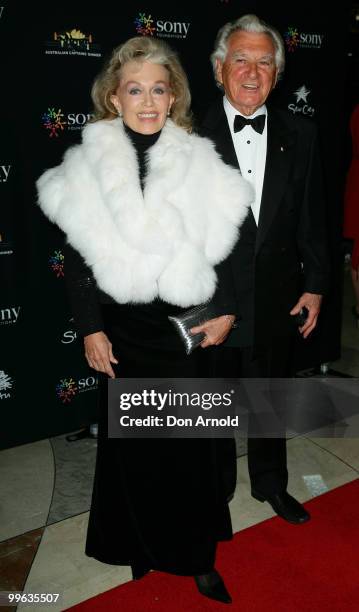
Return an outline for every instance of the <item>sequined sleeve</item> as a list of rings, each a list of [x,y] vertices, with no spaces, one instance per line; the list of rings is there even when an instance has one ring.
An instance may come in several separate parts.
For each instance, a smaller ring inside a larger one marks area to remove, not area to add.
[[[103,330],[103,321],[96,283],[91,270],[87,265],[79,253],[69,244],[65,243],[64,251],[65,259],[65,273],[66,285],[74,321],[78,332],[83,336]]]

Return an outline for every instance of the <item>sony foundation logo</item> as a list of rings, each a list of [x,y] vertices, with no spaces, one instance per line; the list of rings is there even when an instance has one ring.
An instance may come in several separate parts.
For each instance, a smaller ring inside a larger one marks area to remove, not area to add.
[[[66,378],[61,379],[59,383],[56,386],[56,394],[58,398],[63,404],[67,404],[71,403],[76,396],[84,392],[89,391],[97,390],[98,386],[98,378],[94,376],[88,376],[76,380],[72,377]]]
[[[49,258],[49,262],[50,268],[55,274],[57,278],[63,278],[64,276],[64,260],[65,258],[63,253],[62,250],[55,250],[53,255]]]
[[[42,116],[42,122],[43,126],[48,132],[49,138],[57,137],[65,131],[69,131],[80,130],[87,122],[92,117],[91,113],[74,112],[65,114],[61,108],[52,107],[48,107],[46,112]]]
[[[19,315],[21,307],[19,306],[8,306],[10,307],[0,308],[0,325],[7,325],[14,324],[17,322]]]
[[[0,182],[2,183],[6,183],[9,177],[10,169],[11,169],[11,165],[0,165]]]
[[[12,255],[13,253],[12,242],[5,240],[4,235],[5,234],[0,233],[0,256],[3,255]]]
[[[69,328],[64,331],[61,338],[61,343],[64,344],[71,344],[76,341],[77,337],[77,333],[75,329],[74,328],[74,319],[70,317],[69,324]]]
[[[169,38],[186,39],[191,23],[188,21],[178,20],[166,18],[156,18],[149,14],[142,12],[140,12],[134,21],[137,34],[145,36],[155,36],[159,38]]]
[[[294,52],[296,49],[301,48],[320,49],[322,45],[324,37],[324,34],[320,33],[312,33],[300,32],[297,27],[290,26],[284,34],[284,38],[287,49],[290,52]]]

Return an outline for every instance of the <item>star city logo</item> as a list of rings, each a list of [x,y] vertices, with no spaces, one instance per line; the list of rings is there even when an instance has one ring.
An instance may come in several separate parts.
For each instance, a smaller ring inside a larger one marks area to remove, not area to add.
[[[8,391],[12,388],[13,382],[10,376],[5,373],[5,371],[1,370],[0,371],[0,399],[8,399],[12,396],[11,395]],[[1,392],[4,391],[4,393]]]
[[[56,387],[56,394],[59,399],[65,404],[71,402],[78,392],[78,388],[74,379],[72,378],[65,379],[60,379],[60,383]]]
[[[294,92],[294,96],[295,94],[297,98],[296,102],[298,103],[301,101],[303,101],[305,103],[307,103],[307,98],[310,92],[310,90],[306,89],[305,85],[304,85],[298,89]]]
[[[158,19],[154,18],[150,15],[146,16],[146,14],[140,12],[134,21],[137,34],[147,36],[151,36],[155,35],[159,38],[171,38],[186,39],[190,25],[190,22],[178,21],[171,19]]]
[[[51,270],[55,273],[57,278],[64,277],[64,256],[61,250],[54,251],[54,255],[50,256],[49,262]]]
[[[43,114],[42,119],[45,129],[49,130],[49,134],[50,138],[59,136],[59,132],[64,131],[67,122],[63,120],[64,116],[60,108],[55,112],[55,108],[48,108],[46,113]]]
[[[304,84],[295,91],[293,93],[296,97],[296,102],[288,104],[288,109],[292,111],[295,115],[299,113],[308,116],[312,117],[315,113],[315,109],[308,104],[308,97],[312,90],[307,89]]]
[[[296,27],[290,26],[284,34],[284,38],[288,52],[294,52],[298,48],[303,48],[320,49],[325,35],[318,33],[313,33],[299,32]]]
[[[60,32],[54,32],[51,41],[47,42],[47,49],[45,50],[45,54],[50,55],[71,55],[91,57],[101,57],[101,52],[99,52],[100,47],[98,44],[94,44],[92,34],[85,34],[79,29],[74,28],[71,30],[67,30]]]

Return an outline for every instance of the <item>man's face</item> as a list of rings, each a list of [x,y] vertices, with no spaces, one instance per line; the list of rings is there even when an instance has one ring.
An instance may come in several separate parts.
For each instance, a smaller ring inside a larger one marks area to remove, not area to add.
[[[247,116],[253,114],[257,108],[264,104],[269,94],[274,87],[277,79],[277,69],[275,65],[275,47],[270,37],[264,33],[251,33],[242,31],[232,33],[228,40],[228,50],[224,63],[217,59],[217,79],[223,85],[227,98],[238,111]]]

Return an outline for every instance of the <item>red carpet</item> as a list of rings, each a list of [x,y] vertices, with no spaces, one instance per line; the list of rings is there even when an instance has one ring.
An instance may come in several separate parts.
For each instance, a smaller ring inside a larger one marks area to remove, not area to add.
[[[172,576],[158,572],[152,572],[136,583],[131,581],[70,608],[77,612],[193,612],[235,610],[241,612],[359,612],[359,479],[309,501],[306,505],[312,515],[312,520],[301,526],[291,525],[276,517],[244,530],[236,534],[233,541],[219,544],[217,567],[223,576],[233,599],[233,605],[216,604],[199,595],[192,579]]]

